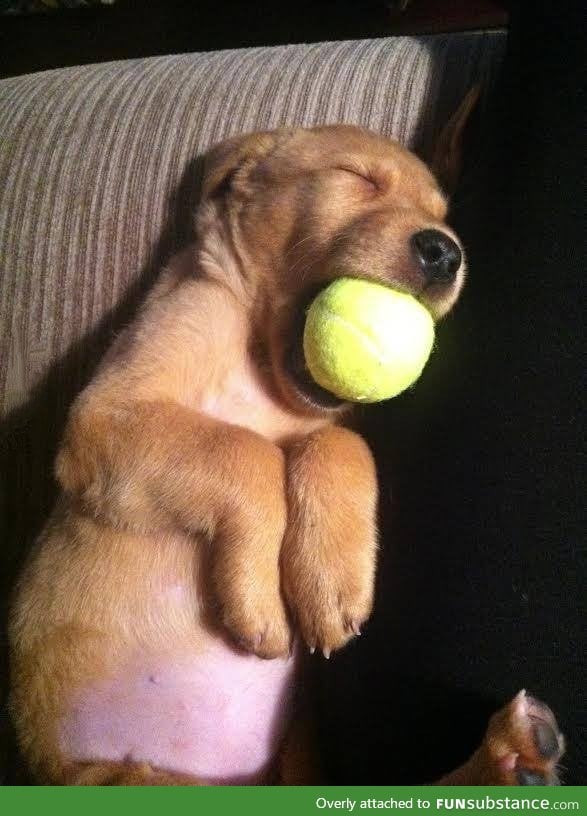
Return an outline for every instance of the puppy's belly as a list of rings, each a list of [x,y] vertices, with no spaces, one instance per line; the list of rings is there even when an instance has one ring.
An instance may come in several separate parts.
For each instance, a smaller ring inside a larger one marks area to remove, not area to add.
[[[88,684],[71,698],[59,731],[60,748],[68,759],[79,761],[103,760],[145,762],[162,769],[193,774],[206,784],[247,784],[261,781],[277,752],[289,720],[293,683],[294,660],[263,660],[251,655],[239,654],[217,640],[202,650],[172,655],[144,654],[130,662],[115,676]]]

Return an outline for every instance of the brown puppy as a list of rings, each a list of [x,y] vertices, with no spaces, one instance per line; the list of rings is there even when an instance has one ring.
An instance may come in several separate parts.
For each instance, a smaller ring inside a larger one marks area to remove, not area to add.
[[[300,335],[305,303],[322,286],[340,274],[372,278],[414,294],[440,319],[456,302],[466,271],[457,237],[445,226],[446,202],[432,175],[418,159],[395,143],[357,128],[338,126],[257,134],[228,141],[210,152],[197,224],[198,241],[165,269],[137,319],[118,340],[91,384],[74,403],[55,469],[63,495],[22,576],[11,624],[14,717],[23,751],[38,779],[55,784],[165,784],[303,782],[312,778],[302,759],[309,754],[287,736],[302,731],[296,680],[302,668],[301,645],[329,654],[354,636],[371,611],[376,550],[376,477],[371,455],[362,438],[339,425],[346,407],[308,380],[300,355]],[[551,712],[522,695],[493,721],[483,746],[466,766],[444,781],[501,784],[552,778],[563,745]]]

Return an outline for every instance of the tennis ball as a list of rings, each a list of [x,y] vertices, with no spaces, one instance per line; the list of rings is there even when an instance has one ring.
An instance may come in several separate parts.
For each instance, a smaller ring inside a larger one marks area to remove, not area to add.
[[[352,278],[339,278],[321,292],[308,308],[304,330],[303,345],[306,364],[313,379],[322,387],[344,400],[367,403],[377,402],[396,396],[413,384],[419,377],[430,355],[434,340],[434,323],[429,311],[413,297],[373,282]]]

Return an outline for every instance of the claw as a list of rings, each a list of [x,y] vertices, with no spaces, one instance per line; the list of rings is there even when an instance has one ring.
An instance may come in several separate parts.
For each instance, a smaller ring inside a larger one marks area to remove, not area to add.
[[[254,637],[250,638],[242,637],[236,637],[235,641],[238,646],[245,651],[249,652],[253,652],[259,649],[264,639],[264,635],[261,633],[257,633]]]
[[[324,658],[328,660],[330,658],[331,650],[327,648],[324,648],[323,651]]]
[[[314,646],[310,646],[309,649],[310,654],[313,655],[315,653],[316,647]]]
[[[361,631],[356,621],[352,621],[351,624],[351,628],[356,637],[361,635]]]
[[[516,696],[513,701],[513,710],[515,715],[520,717],[524,717],[527,712],[527,693],[525,689],[522,689]]]

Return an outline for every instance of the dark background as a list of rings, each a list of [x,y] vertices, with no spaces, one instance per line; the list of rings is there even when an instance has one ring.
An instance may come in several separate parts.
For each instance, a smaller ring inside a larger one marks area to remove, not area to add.
[[[556,713],[568,744],[563,782],[587,784],[585,475],[585,437],[582,429],[585,373],[585,178],[584,161],[585,105],[585,4],[579,1],[562,4],[528,3],[512,12],[508,54],[495,99],[490,129],[470,143],[465,173],[453,201],[451,219],[468,250],[470,276],[460,305],[438,334],[443,354],[433,358],[416,390],[373,410],[366,427],[380,467],[382,491],[382,556],[376,614],[362,638],[333,659],[322,672],[323,740],[333,779],[340,783],[395,784],[431,781],[462,762],[478,745],[490,714],[522,688],[547,701]]]
[[[254,2],[239,0],[119,0],[112,6],[100,7],[35,15],[0,17],[0,76],[8,76],[58,67],[154,55],[264,45],[384,36],[400,33],[421,33],[500,26],[506,22],[506,14],[499,0],[411,0],[403,11],[401,0],[298,0],[291,2],[276,0],[258,0]]]

